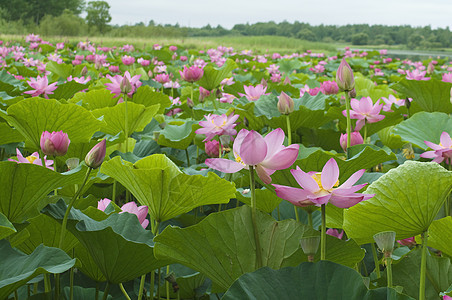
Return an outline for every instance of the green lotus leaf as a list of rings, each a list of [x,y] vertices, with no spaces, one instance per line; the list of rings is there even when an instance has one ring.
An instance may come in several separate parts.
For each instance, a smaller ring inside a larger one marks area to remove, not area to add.
[[[393,132],[401,137],[402,140],[409,142],[418,147],[425,150],[428,148],[423,141],[430,141],[439,145],[441,133],[445,131],[451,134],[452,132],[452,119],[448,114],[439,112],[418,112],[408,119],[395,126]]]
[[[24,139],[22,135],[15,129],[9,126],[8,124],[4,123],[0,123],[0,145],[4,145],[5,144],[22,142]]]
[[[436,216],[452,187],[452,172],[447,171],[437,163],[424,163],[412,161],[407,161],[403,165],[391,170],[372,183],[365,192],[369,194],[376,194],[373,198],[359,203],[344,211],[344,229],[349,237],[355,239],[358,244],[373,243],[373,234],[384,231],[396,231],[396,239],[403,239],[414,236],[426,231]]]
[[[231,76],[231,72],[236,68],[237,68],[237,64],[231,59],[227,59],[223,66],[220,68],[216,68],[214,64],[211,63],[204,67],[204,74],[202,78],[198,82],[199,85],[210,91],[211,90],[218,87],[223,79]]]
[[[444,82],[434,79],[423,81],[402,79],[396,84],[392,86],[393,89],[411,98],[424,110],[428,112],[437,112],[452,113],[452,105],[450,101],[450,92],[452,85],[451,83]]]
[[[41,244],[50,247],[59,248],[59,244],[61,229],[61,225],[54,219],[44,214],[39,214],[39,215],[26,221],[30,224],[23,230],[29,231],[29,238],[27,239],[16,247],[23,252],[27,254],[31,253]],[[63,243],[62,250],[67,253],[71,250],[78,244],[78,240],[69,232],[67,232]]]
[[[173,260],[199,271],[209,277],[220,290],[226,290],[237,278],[246,273],[257,270],[256,253],[252,227],[251,210],[247,205],[242,207],[211,214],[198,224],[187,228],[168,227],[159,235],[155,239],[155,257]],[[258,211],[257,218],[257,224],[262,249],[263,265],[276,269],[287,266],[294,266],[307,259],[299,245],[300,238],[307,232],[311,235],[312,229],[292,219],[277,222],[266,213]],[[328,237],[327,244],[327,259],[339,259],[341,263],[354,265],[363,258],[364,252],[353,242],[345,245],[345,242],[333,237]]]
[[[95,119],[91,113],[82,107],[74,104],[62,104],[56,100],[52,99],[45,99],[36,97],[23,100],[9,107],[6,112],[0,109],[0,117],[4,118],[9,124],[17,129],[26,139],[26,143],[30,145],[34,150],[40,149],[40,138],[43,131],[62,131],[68,134],[69,138],[73,143],[84,142],[89,142],[93,134],[98,131],[102,123],[101,121]]]
[[[94,261],[102,273],[109,282],[117,284],[128,281],[147,273],[155,269],[166,265],[169,261],[157,260],[154,256],[154,248],[153,235],[150,230],[145,230],[140,224],[136,215],[127,213],[117,214],[113,213],[106,219],[101,221],[97,221],[76,209],[71,209],[68,220],[68,229],[88,251]],[[62,200],[57,203],[48,205],[44,210],[45,213],[60,221],[62,220],[67,207]]]
[[[96,293],[96,288],[87,288],[79,286],[74,286],[73,289],[73,299],[95,299]],[[65,297],[65,299],[70,299],[70,288],[69,286],[65,286],[63,290]],[[103,299],[104,292],[102,291],[98,291],[98,299]],[[106,299],[108,300],[113,299],[112,295],[108,295]]]
[[[12,162],[11,161],[0,162],[0,182],[2,182],[2,191],[0,194],[0,212],[8,218],[11,223],[22,223],[28,214],[37,209],[42,199],[55,189],[62,186],[80,183],[83,179],[83,171],[68,175],[58,173],[38,165]]]
[[[419,299],[419,289],[422,249],[418,248],[411,251],[399,262],[393,265],[392,269],[393,275],[393,286],[402,286],[404,293],[416,299]],[[439,294],[448,289],[452,282],[452,266],[449,258],[443,257],[437,257],[427,254],[426,274],[425,293],[425,299],[436,299],[440,300]],[[382,278],[377,282],[381,285],[386,284],[386,272],[384,272]]]
[[[160,145],[184,150],[191,144],[196,134],[195,131],[200,127],[196,121],[185,120],[181,121],[176,121],[166,124],[165,128],[160,132],[158,139],[158,144]]]
[[[288,267],[278,270],[273,270],[267,267],[262,268],[252,273],[245,274],[235,281],[223,297],[224,300],[241,299],[325,299],[368,300],[373,299],[415,300],[412,298],[396,292],[396,290],[391,288],[379,288],[370,290],[365,286],[362,276],[353,269],[328,261],[322,261],[317,263],[303,263],[295,267]]]
[[[452,216],[447,217],[433,221],[429,228],[428,235],[429,233],[428,241],[428,245],[433,248],[440,250],[444,253],[452,257]]]
[[[107,124],[101,127],[101,131],[112,135],[116,135],[119,133],[124,132],[125,128],[125,119],[126,103],[119,103],[113,107],[109,107],[93,110],[92,113],[96,118],[103,116],[103,120]],[[155,105],[147,107],[143,105],[132,102],[127,102],[128,126],[128,134],[130,135],[136,131],[142,131],[146,125],[150,123],[157,112],[160,105]]]
[[[114,107],[117,103],[119,98],[114,98],[114,95],[108,90],[103,88],[101,89],[97,89],[89,91],[85,93],[78,93],[74,95],[75,96],[68,101],[74,103],[79,103],[81,100],[81,105],[85,108],[89,110],[93,110],[102,108],[107,107]]]
[[[160,105],[157,114],[161,114],[164,113],[165,109],[172,105],[171,101],[167,95],[159,92],[154,91],[148,86],[140,86],[137,90],[133,97],[130,101],[132,101],[137,104],[141,104],[147,107],[152,106],[158,104]]]
[[[0,240],[5,238],[14,233],[17,232],[13,225],[9,221],[6,217],[6,216],[1,213],[0,214]]]
[[[66,80],[72,73],[73,66],[70,64],[63,63],[59,64],[57,62],[53,61],[49,61],[46,65],[46,70],[49,71],[55,75],[55,80],[58,80],[60,78],[64,80]]]
[[[5,92],[10,96],[17,96],[21,95],[24,90],[26,89],[21,81],[16,79],[13,75],[9,74],[6,70],[1,70],[0,73],[0,91],[4,91]]]
[[[62,84],[58,85],[56,90],[54,90],[54,93],[49,95],[49,98],[60,100],[58,99],[69,99],[73,97],[75,93],[76,93],[89,87],[89,83],[85,84],[82,84],[77,82],[73,80]]]
[[[55,248],[47,247],[43,245],[38,246],[35,251],[29,255],[24,254],[12,248],[6,240],[0,240],[0,257],[2,258],[0,261],[0,299],[7,299],[12,292],[32,279],[40,274],[55,273],[55,274],[65,272],[75,265],[76,259],[72,259],[62,250]]]
[[[228,203],[230,199],[235,197],[235,189],[234,184],[220,178],[210,171],[207,177],[200,175],[187,175],[181,172],[174,163],[164,155],[158,154],[154,154],[138,161],[134,164],[124,161],[120,157],[116,157],[107,162],[104,162],[101,168],[101,172],[117,180],[134,195],[140,204],[149,206],[149,213],[154,220],[161,222],[170,219],[202,205]]]
[[[87,249],[79,242],[74,248],[74,257],[79,260],[81,264],[78,268],[81,272],[93,280],[97,282],[105,282],[107,279],[99,268]]]
[[[177,298],[177,293],[181,299],[188,299],[199,298],[205,294],[207,290],[211,285],[211,283],[206,276],[189,268],[179,264],[170,265],[170,272],[173,272],[176,278],[177,286],[178,284],[179,289],[176,294],[171,287],[169,295],[172,298]],[[160,285],[159,289],[161,297],[165,298],[167,296],[166,289],[166,285]]]
[[[255,191],[257,200],[256,207],[261,210],[265,212],[270,213],[279,205],[282,200],[281,198],[277,197],[273,191],[266,189],[256,189]],[[243,194],[244,190],[238,190],[236,194],[238,200],[251,206],[251,193],[244,193]]]

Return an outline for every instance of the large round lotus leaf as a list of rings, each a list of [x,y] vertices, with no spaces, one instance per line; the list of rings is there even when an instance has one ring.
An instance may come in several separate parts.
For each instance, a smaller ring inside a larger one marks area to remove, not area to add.
[[[447,82],[443,82],[435,79],[431,79],[426,81],[420,80],[411,80],[403,79],[396,84],[392,86],[393,89],[411,98],[424,110],[430,112],[439,112],[452,113],[452,105],[450,101],[450,92],[452,85]]]
[[[41,274],[52,273],[61,273],[66,271],[75,265],[76,260],[71,258],[61,250],[56,248],[47,247],[43,245],[38,246],[34,252],[29,255],[24,254],[12,248],[6,240],[0,240],[0,299],[7,299],[10,294],[15,290],[26,283],[33,278]]]
[[[112,107],[108,107],[97,109],[92,111],[93,115],[98,118],[103,116],[103,120],[106,124],[101,127],[101,131],[108,134],[115,135],[125,131],[125,127],[126,103],[120,103]],[[143,105],[132,102],[127,102],[127,109],[128,121],[127,119],[128,128],[127,128],[129,136],[136,131],[142,131],[146,125],[150,123],[157,112],[159,107],[159,104],[147,107]]]
[[[24,230],[28,231],[29,237],[23,242],[17,246],[17,248],[27,254],[32,253],[40,244],[44,244],[45,246],[58,248],[59,244],[61,229],[61,224],[54,219],[44,214],[40,214],[33,218],[26,220],[29,224]],[[78,244],[78,240],[69,232],[66,232],[64,241],[61,249],[67,253],[71,250]]]
[[[139,87],[136,92],[130,100],[137,104],[141,104],[147,107],[152,106],[158,104],[160,105],[157,113],[160,114],[164,113],[165,109],[173,104],[167,95],[159,92],[154,91],[148,86],[144,85]]]
[[[169,261],[157,260],[154,256],[154,248],[153,235],[150,230],[145,230],[140,224],[136,215],[127,213],[117,214],[112,214],[106,219],[102,221],[96,221],[76,209],[71,209],[69,216],[68,229],[88,251],[94,261],[109,282],[117,284],[128,281],[147,273],[155,269],[166,265]],[[58,220],[62,220],[66,209],[66,206],[62,200],[57,203],[48,205],[45,209],[45,213],[50,215]]]
[[[447,217],[433,221],[429,229],[428,245],[433,248],[440,250],[444,253],[452,257],[452,216]]]
[[[211,90],[218,87],[223,79],[231,76],[231,72],[238,66],[232,59],[227,59],[221,68],[217,68],[212,64],[208,64],[204,69],[204,74],[202,78],[198,82],[199,85],[210,91]]]
[[[42,132],[47,131],[51,132],[56,131],[62,131],[68,134],[69,139],[74,143],[85,142],[89,142],[93,134],[98,131],[102,123],[98,120],[87,110],[80,106],[73,104],[63,104],[53,99],[45,99],[36,97],[23,100],[9,107],[6,112],[0,109],[0,117],[4,118],[9,124],[18,130],[26,139],[26,143],[37,150],[40,149],[40,139]]]
[[[155,257],[169,259],[185,265],[202,273],[210,278],[219,290],[226,290],[232,283],[236,279],[247,272],[251,272],[257,269],[256,253],[251,216],[251,210],[247,205],[242,207],[212,214],[196,225],[186,228],[168,227],[159,235],[155,239]],[[312,235],[312,229],[292,219],[278,222],[265,213],[258,211],[257,218],[257,224],[262,251],[263,265],[276,269],[286,266],[295,266],[307,259],[300,248],[299,241],[304,234]],[[364,254],[361,248],[353,242],[345,242],[329,236],[327,242],[327,249],[326,258],[345,264],[354,265],[362,259]]]
[[[80,183],[83,179],[83,171],[68,175],[60,174],[44,167],[32,164],[18,163],[8,161],[0,162],[0,181],[2,185],[0,196],[0,213],[6,216],[9,221],[13,223],[21,223],[30,211],[35,210],[42,199],[55,189],[67,185]]]
[[[444,202],[452,187],[452,174],[438,164],[433,162],[427,163],[408,161],[401,166],[391,170],[374,182],[367,188],[366,193],[376,196],[360,203],[344,211],[344,229],[349,237],[355,239],[358,244],[373,242],[373,234],[384,231],[395,231],[397,240],[415,236],[427,230]]]
[[[437,112],[418,112],[408,119],[395,126],[393,132],[401,137],[402,140],[409,142],[418,147],[425,150],[428,148],[424,141],[428,141],[439,144],[441,134],[445,131],[451,134],[452,132],[452,120],[451,116],[445,113]]]
[[[236,281],[234,283],[225,294],[222,299],[226,300],[239,299],[289,299],[312,300],[335,299],[360,300],[381,299],[408,300],[413,298],[397,293],[393,288],[381,288],[370,290],[365,286],[362,276],[353,269],[328,261],[322,261],[317,263],[303,263],[295,267],[289,267],[278,270],[273,270],[267,267],[258,270],[252,273],[245,274]]]
[[[138,161],[134,164],[124,161],[120,157],[116,157],[107,162],[104,162],[101,168],[101,172],[117,180],[136,197],[140,204],[148,206],[151,217],[159,222],[167,220],[190,211],[195,208],[204,205],[213,204],[228,203],[230,199],[235,197],[235,189],[234,184],[220,178],[213,173],[209,173],[207,177],[200,175],[189,175],[182,173],[176,165],[164,155],[158,154],[154,154]]]
[[[10,235],[16,232],[16,230],[9,220],[1,213],[0,214],[0,240],[5,238]]]

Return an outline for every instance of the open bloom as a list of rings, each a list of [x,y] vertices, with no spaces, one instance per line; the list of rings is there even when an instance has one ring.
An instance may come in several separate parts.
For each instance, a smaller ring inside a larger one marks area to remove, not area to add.
[[[57,83],[55,82],[49,85],[48,83],[48,79],[46,76],[40,77],[38,74],[37,78],[30,78],[30,81],[27,81],[31,88],[35,89],[33,90],[23,92],[26,94],[30,94],[33,97],[35,97],[43,94],[45,98],[49,99],[48,98],[48,94],[53,94],[53,91],[57,88],[56,85]]]
[[[299,168],[291,170],[293,176],[302,189],[274,184],[275,189],[277,196],[294,204],[301,207],[313,205],[320,206],[329,202],[335,206],[342,208],[348,208],[364,200],[372,198],[375,194],[365,194],[355,193],[364,187],[367,184],[362,184],[353,186],[365,172],[365,169],[360,170],[351,175],[343,184],[339,186],[339,169],[336,161],[332,157],[324,166],[321,173],[313,172],[306,173]]]
[[[251,86],[244,86],[244,88],[245,94],[241,93],[237,93],[242,97],[244,96],[250,101],[256,101],[263,95],[267,95],[271,93],[265,93],[267,89],[266,85],[265,87],[261,84],[259,84],[255,86],[257,87]]]
[[[342,238],[344,234],[344,231],[339,232],[337,229],[329,228],[331,229],[326,230],[326,234],[331,235],[329,236],[333,236],[339,239],[343,239]]]
[[[8,161],[11,161],[19,163],[29,163],[42,166],[42,161],[40,157],[39,156],[38,152],[35,152],[31,155],[27,157],[24,157],[20,151],[20,150],[16,148],[16,152],[17,160],[12,159],[8,159]],[[53,170],[52,163],[53,165],[53,160],[47,160],[45,155],[44,157],[44,161],[47,168]]]
[[[136,215],[140,223],[145,230],[149,223],[149,220],[145,219],[148,213],[148,206],[139,206],[139,208],[135,202],[131,202],[124,204],[121,208],[122,212],[119,213],[127,212]]]
[[[232,136],[237,134],[237,132],[234,128],[237,124],[233,123],[238,119],[239,115],[235,115],[232,113],[227,117],[226,114],[218,115],[211,115],[211,114],[204,116],[206,119],[206,121],[200,121],[199,125],[203,127],[198,129],[194,132],[197,134],[205,134],[206,138],[202,141],[207,141],[212,139],[216,136],[228,135]]]
[[[383,107],[383,111],[392,112],[391,106],[394,104],[398,106],[404,106],[405,104],[405,99],[398,99],[393,95],[389,95],[389,97],[387,98],[385,97],[381,97],[385,104]]]
[[[107,83],[105,84],[108,90],[110,90],[113,95],[114,93],[114,97],[118,97],[122,94],[121,87],[121,81],[122,83],[125,77],[129,82],[131,85],[131,89],[129,93],[126,94],[130,97],[132,97],[133,93],[135,93],[136,89],[142,85],[142,84],[139,79],[140,79],[141,75],[136,75],[132,77],[128,71],[126,71],[124,75],[124,77],[120,75],[110,76],[112,75],[107,74],[106,76],[111,82],[112,83]]]
[[[428,80],[431,78],[429,77],[425,77],[426,73],[426,71],[422,71],[418,69],[416,69],[412,71],[406,71],[406,78],[409,80]]]
[[[451,164],[452,150],[452,140],[448,132],[443,132],[441,135],[439,144],[435,144],[429,141],[424,141],[425,144],[432,149],[432,151],[428,151],[421,154],[420,156],[424,158],[434,158],[433,161],[434,162],[440,163],[445,160],[447,164]]]
[[[410,246],[408,247],[416,245],[415,237],[414,236],[412,237],[400,240],[397,240],[397,242],[401,245],[406,246]]]
[[[350,141],[350,146],[352,146],[364,143],[363,138],[359,132],[357,131],[353,131],[355,132],[351,132]],[[341,134],[340,139],[340,144],[342,148],[344,151],[345,152],[347,148],[347,133],[343,134]]]
[[[201,79],[204,74],[204,70],[203,69],[193,65],[188,68],[185,65],[184,68],[180,73],[182,79],[188,82],[195,82]]]
[[[40,142],[40,146],[43,153],[47,155],[62,156],[66,154],[70,143],[70,141],[67,134],[62,131],[56,132],[52,132],[44,131],[41,136]]]
[[[358,131],[364,126],[366,121],[369,123],[374,123],[379,121],[385,118],[385,116],[380,114],[383,104],[379,104],[379,99],[374,105],[370,97],[362,97],[361,100],[351,99],[350,105],[351,103],[350,118],[353,119],[357,119],[355,130]],[[344,110],[342,115],[346,116],[346,110]]]
[[[283,143],[285,135],[281,128],[277,128],[269,133],[264,137],[253,130],[249,131],[243,128],[238,134],[233,145],[233,153],[236,161],[218,158],[207,159],[205,163],[210,167],[225,173],[234,173],[239,171],[250,166],[254,166],[259,177],[265,184],[270,184],[271,180],[270,176],[277,170],[285,169],[291,166],[295,161],[298,155],[299,149],[299,145],[296,144],[285,147]]]

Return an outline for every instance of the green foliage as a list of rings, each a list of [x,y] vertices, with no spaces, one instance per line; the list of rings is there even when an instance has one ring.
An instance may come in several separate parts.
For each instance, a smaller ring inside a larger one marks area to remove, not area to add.
[[[86,8],[87,16],[86,15],[87,24],[90,26],[95,26],[99,29],[100,33],[104,33],[107,28],[107,24],[112,20],[111,16],[109,12],[110,6],[107,1],[92,1],[88,3]]]
[[[51,15],[45,15],[41,21],[39,27],[38,32],[44,35],[49,36],[78,36],[86,34],[88,29],[83,18],[73,14],[70,11],[66,10],[60,15],[55,16]]]

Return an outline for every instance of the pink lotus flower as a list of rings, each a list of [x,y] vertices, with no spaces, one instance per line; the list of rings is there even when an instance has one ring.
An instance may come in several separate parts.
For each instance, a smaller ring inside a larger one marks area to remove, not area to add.
[[[243,128],[238,134],[233,145],[233,153],[236,161],[218,158],[207,159],[205,162],[207,166],[225,173],[234,173],[243,169],[247,169],[251,166],[254,166],[259,177],[266,185],[271,183],[271,175],[277,170],[285,169],[291,166],[297,158],[299,150],[299,145],[295,144],[285,147],[283,143],[285,137],[284,132],[281,128],[277,128],[269,133],[264,137],[253,130],[249,131]]]
[[[170,80],[170,78],[168,74],[163,73],[155,75],[154,80],[162,84],[168,83]]]
[[[368,184],[362,184],[353,186],[364,173],[365,169],[360,170],[356,172],[340,186],[338,181],[339,175],[339,168],[333,157],[324,166],[321,173],[311,172],[305,173],[299,167],[290,171],[297,182],[303,189],[279,185],[274,185],[277,196],[292,203],[297,206],[303,207],[312,205],[319,206],[329,203],[340,208],[348,208],[364,200],[372,198],[375,194],[365,194],[355,193]]]
[[[320,90],[323,94],[328,95],[336,94],[339,92],[339,88],[336,82],[334,81],[325,81],[321,83]]]
[[[203,69],[196,66],[190,66],[188,69],[185,65],[183,71],[179,71],[182,78],[184,80],[192,83],[197,81],[201,79],[204,73],[204,71]]]
[[[442,74],[442,80],[443,82],[447,82],[452,83],[452,73],[448,72],[450,73],[446,73]]]
[[[350,142],[350,146],[352,146],[364,143],[363,138],[359,132],[357,131],[355,131],[351,133]],[[342,148],[344,151],[345,152],[347,148],[347,134],[341,134],[340,139],[340,144]]]
[[[353,90],[355,84],[353,71],[350,66],[346,61],[345,58],[343,58],[338,68],[336,75],[336,82],[339,88],[342,90],[347,92]]]
[[[271,93],[265,93],[267,89],[266,85],[265,87],[261,84],[259,84],[255,86],[257,87],[251,86],[244,86],[244,89],[245,93],[246,94],[238,93],[241,97],[245,97],[244,96],[249,100],[247,101],[256,101],[263,95],[268,95]]]
[[[44,154],[49,155],[58,156],[62,156],[66,154],[70,143],[70,141],[67,134],[62,131],[49,133],[48,131],[44,131],[41,136],[40,141],[40,147]]]
[[[103,163],[106,153],[106,140],[104,139],[93,147],[87,154],[85,157],[85,162],[88,167],[95,169],[99,167]]]
[[[416,245],[415,237],[412,237],[404,239],[400,240],[397,240],[398,243],[404,246],[408,246],[410,247]]]
[[[127,55],[123,56],[121,59],[123,64],[126,65],[131,65],[135,62],[135,58]]]
[[[452,163],[451,159],[452,155],[452,140],[448,132],[442,132],[440,139],[440,144],[435,144],[429,141],[424,141],[425,144],[433,150],[422,153],[419,157],[428,158],[434,158],[433,161],[434,162],[440,163],[445,160],[448,165]]]
[[[199,87],[199,100],[201,103],[205,101],[204,100],[205,98],[210,96],[210,91],[202,87]]]
[[[385,116],[380,114],[383,104],[379,104],[378,100],[374,105],[370,97],[362,97],[361,100],[351,99],[351,103],[350,118],[353,119],[357,119],[355,130],[358,131],[364,126],[366,121],[369,123],[374,123],[379,121],[385,118]],[[346,116],[346,110],[343,110],[343,115]]]
[[[112,66],[108,66],[110,67],[108,68],[110,72],[115,73],[119,73],[119,66],[110,65]]]
[[[418,69],[416,69],[412,71],[406,71],[406,78],[409,80],[428,80],[431,78],[429,77],[425,77],[426,73],[426,71],[421,71]]]
[[[206,154],[210,157],[219,157],[219,149],[220,145],[218,141],[216,140],[210,140],[212,141],[207,141],[205,144],[205,150]]]
[[[124,204],[121,208],[122,212],[119,213],[122,213],[127,212],[133,214],[137,216],[140,223],[145,230],[149,223],[149,220],[145,219],[148,213],[148,206],[139,206],[139,208],[135,202],[131,202]]]
[[[177,51],[178,47],[177,49],[177,46],[172,46],[174,45],[170,46],[169,45],[169,50],[173,52]]]
[[[42,161],[39,156],[38,152],[35,152],[31,155],[27,157],[24,157],[20,151],[20,150],[16,148],[16,151],[17,161],[13,159],[8,159],[8,161],[11,161],[19,163],[29,163],[37,165],[42,166]],[[44,161],[47,169],[55,170],[52,166],[53,162],[53,160],[47,160],[45,155],[44,157]]]
[[[224,135],[233,136],[237,134],[237,132],[234,128],[237,124],[233,123],[239,118],[239,115],[235,115],[232,113],[227,117],[226,114],[218,115],[205,115],[206,121],[200,121],[199,125],[203,127],[198,129],[194,132],[197,134],[205,134],[206,138],[202,141],[207,141],[212,139],[216,136],[220,136]]]
[[[237,98],[234,95],[226,93],[222,93],[222,97],[218,100],[222,103],[233,103],[233,100]]]
[[[43,94],[46,99],[48,99],[48,95],[53,93],[53,92],[57,87],[55,82],[49,85],[48,80],[46,76],[40,77],[38,74],[37,78],[30,78],[30,81],[26,81],[34,90],[27,91],[23,93],[28,94],[29,94],[33,97],[35,97]]]
[[[137,62],[142,66],[149,66],[150,64],[150,60],[147,60],[142,58],[138,58]]]
[[[398,106],[404,106],[405,104],[405,99],[398,99],[393,95],[389,95],[389,97],[388,98],[384,97],[380,98],[385,102],[385,105],[383,107],[383,111],[392,112],[392,108],[391,110],[392,104],[394,104]]]
[[[326,234],[331,235],[329,236],[333,236],[339,239],[343,239],[342,238],[344,234],[344,232],[343,230],[340,234],[339,231],[337,229],[333,229],[331,228],[327,230],[326,229]]]
[[[125,76],[116,75],[113,77],[107,73],[106,77],[111,81],[111,83],[107,83],[105,84],[108,90],[110,90],[113,95],[114,93],[114,97],[118,97],[122,94],[121,87],[121,83],[124,79],[124,76],[130,83],[131,85],[131,91],[126,94],[130,97],[135,93],[137,88],[141,86],[142,84],[139,79],[140,79],[141,75],[136,75],[132,77],[128,71],[126,71],[124,75]]]

